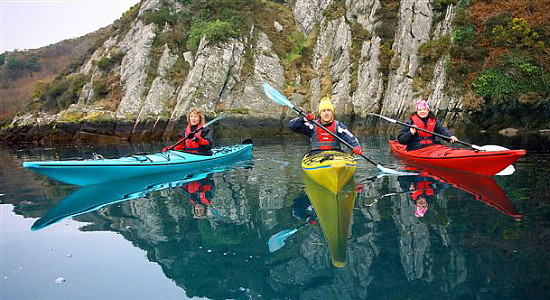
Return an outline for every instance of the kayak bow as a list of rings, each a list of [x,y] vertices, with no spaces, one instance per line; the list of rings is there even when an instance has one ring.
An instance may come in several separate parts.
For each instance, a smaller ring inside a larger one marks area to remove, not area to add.
[[[324,151],[316,154],[303,156],[302,167],[304,173],[315,182],[335,194],[346,185],[346,184],[353,176],[356,170],[357,162],[354,156],[347,153],[336,151]]]

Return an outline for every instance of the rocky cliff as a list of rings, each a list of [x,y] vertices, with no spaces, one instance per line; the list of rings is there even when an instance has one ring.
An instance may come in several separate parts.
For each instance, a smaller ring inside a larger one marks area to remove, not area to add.
[[[195,10],[199,8],[214,15],[223,1],[212,1],[206,9],[182,0],[144,0],[118,20],[118,29],[99,46],[76,73],[66,75],[58,81],[66,84],[74,78],[84,78],[79,84],[73,84],[62,93],[73,92],[73,100],[52,109],[33,109],[15,118],[11,126],[11,137],[26,135],[34,140],[115,139],[134,139],[167,138],[180,130],[186,111],[193,106],[212,116],[222,111],[230,113],[234,122],[266,128],[282,128],[282,120],[294,117],[286,109],[268,99],[262,91],[261,82],[268,82],[305,109],[313,110],[321,97],[330,95],[341,118],[354,121],[357,126],[364,125],[370,111],[401,119],[412,111],[412,101],[420,97],[430,98],[433,110],[451,126],[458,120],[466,120],[473,110],[463,105],[463,98],[472,94],[449,87],[448,71],[450,45],[446,45],[427,56],[432,44],[449,40],[457,6],[455,1],[401,0],[384,1],[374,0],[298,0],[287,3],[247,0],[235,1],[241,10],[239,27],[222,19],[199,19]],[[233,12],[235,7],[222,8]]]

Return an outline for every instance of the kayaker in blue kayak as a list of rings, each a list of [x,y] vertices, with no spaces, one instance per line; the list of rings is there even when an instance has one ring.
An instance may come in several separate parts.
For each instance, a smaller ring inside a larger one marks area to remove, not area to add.
[[[184,130],[179,134],[178,143],[174,146],[164,147],[161,151],[165,152],[169,150],[173,150],[184,151],[190,153],[204,155],[213,155],[211,150],[213,146],[212,138],[213,134],[209,127],[203,127],[205,123],[205,118],[201,111],[192,108],[187,115],[187,120],[188,124]]]
[[[406,123],[427,130],[450,137],[450,141],[454,143],[459,140],[447,128],[443,126],[441,121],[437,120],[434,114],[430,111],[429,106],[426,100],[418,100],[415,104],[415,112]],[[407,145],[406,150],[414,150],[426,147],[435,144],[439,144],[434,135],[421,130],[417,130],[416,128],[403,127],[399,133],[397,139],[400,144]]]
[[[314,115],[310,113],[307,113],[305,118],[301,116],[290,121],[288,125],[288,129],[294,132],[306,135],[310,138],[311,144],[311,149],[309,154],[315,154],[324,151],[331,150],[342,151],[340,144],[340,142],[322,128],[317,128],[317,126],[310,121],[315,119]],[[324,97],[320,102],[318,109],[318,112],[320,119],[316,121],[354,147],[352,152],[357,155],[362,155],[363,151],[356,137],[349,131],[344,123],[335,120],[334,107],[329,97]]]

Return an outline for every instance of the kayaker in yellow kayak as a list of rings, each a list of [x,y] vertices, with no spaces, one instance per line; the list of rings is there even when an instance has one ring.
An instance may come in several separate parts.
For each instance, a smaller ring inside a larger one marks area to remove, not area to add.
[[[414,125],[419,128],[425,129],[449,137],[449,140],[454,143],[459,140],[447,128],[442,125],[441,121],[437,120],[434,114],[430,111],[429,106],[426,100],[418,100],[415,104],[415,112],[406,123],[410,125]],[[400,144],[407,145],[406,150],[414,150],[426,147],[435,144],[439,144],[434,135],[411,127],[403,127],[399,133],[397,139]]]
[[[306,135],[310,138],[311,144],[311,149],[309,154],[315,154],[324,151],[331,150],[342,151],[341,149],[340,142],[322,128],[319,128],[310,121],[315,119],[314,114],[308,113],[305,118],[299,117],[294,119],[289,122],[288,129],[294,132]],[[320,120],[316,120],[322,125],[348,143],[353,146],[353,153],[357,155],[362,155],[363,151],[356,137],[347,129],[346,125],[339,121],[335,120],[334,107],[329,97],[324,97],[320,102],[318,109]]]
[[[202,128],[205,124],[205,118],[201,111],[197,109],[191,109],[187,115],[187,120],[188,124],[184,130],[179,134],[178,143],[174,146],[164,147],[161,151],[165,152],[169,150],[177,150],[195,154],[206,155],[213,155],[211,150],[213,146],[212,137],[212,131],[207,127]]]

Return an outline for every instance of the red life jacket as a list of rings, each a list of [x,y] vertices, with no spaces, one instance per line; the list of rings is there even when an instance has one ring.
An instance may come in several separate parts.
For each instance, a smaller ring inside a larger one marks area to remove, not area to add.
[[[340,144],[338,140],[337,140],[330,134],[324,130],[319,128],[315,127],[314,132],[311,137],[312,141],[312,150],[340,150]],[[330,126],[325,126],[329,131],[336,134],[337,121],[334,120]]]
[[[181,151],[183,150],[190,153],[199,153],[200,149],[199,147],[200,145],[196,142],[191,139],[187,139],[184,143],[181,143],[174,147],[174,150],[178,150]],[[179,138],[178,141],[180,141],[186,137],[192,132],[190,123],[188,124],[185,131],[184,136]],[[202,125],[198,125],[197,129],[202,129]],[[197,132],[199,133],[202,131],[200,130]]]
[[[181,187],[184,189],[189,193],[191,194],[195,194],[198,198],[199,201],[204,205],[211,205],[211,201],[206,197],[206,192],[210,191],[212,188],[212,186],[207,184],[202,184],[198,181],[194,181],[183,186]],[[193,201],[193,196],[190,200],[191,204],[195,204],[195,201]]]
[[[419,128],[425,129],[433,132],[435,128],[436,124],[436,119],[432,118],[428,118],[428,120],[427,124],[424,123],[419,116],[415,113],[410,117],[415,125]],[[435,138],[433,134],[420,130],[417,130],[417,133],[420,138],[420,144],[425,145],[433,144],[435,142]]]
[[[431,182],[427,181],[420,181],[416,183],[416,191],[411,194],[411,198],[416,201],[419,196],[423,194],[430,196],[431,196],[435,195],[434,191],[431,186]]]

